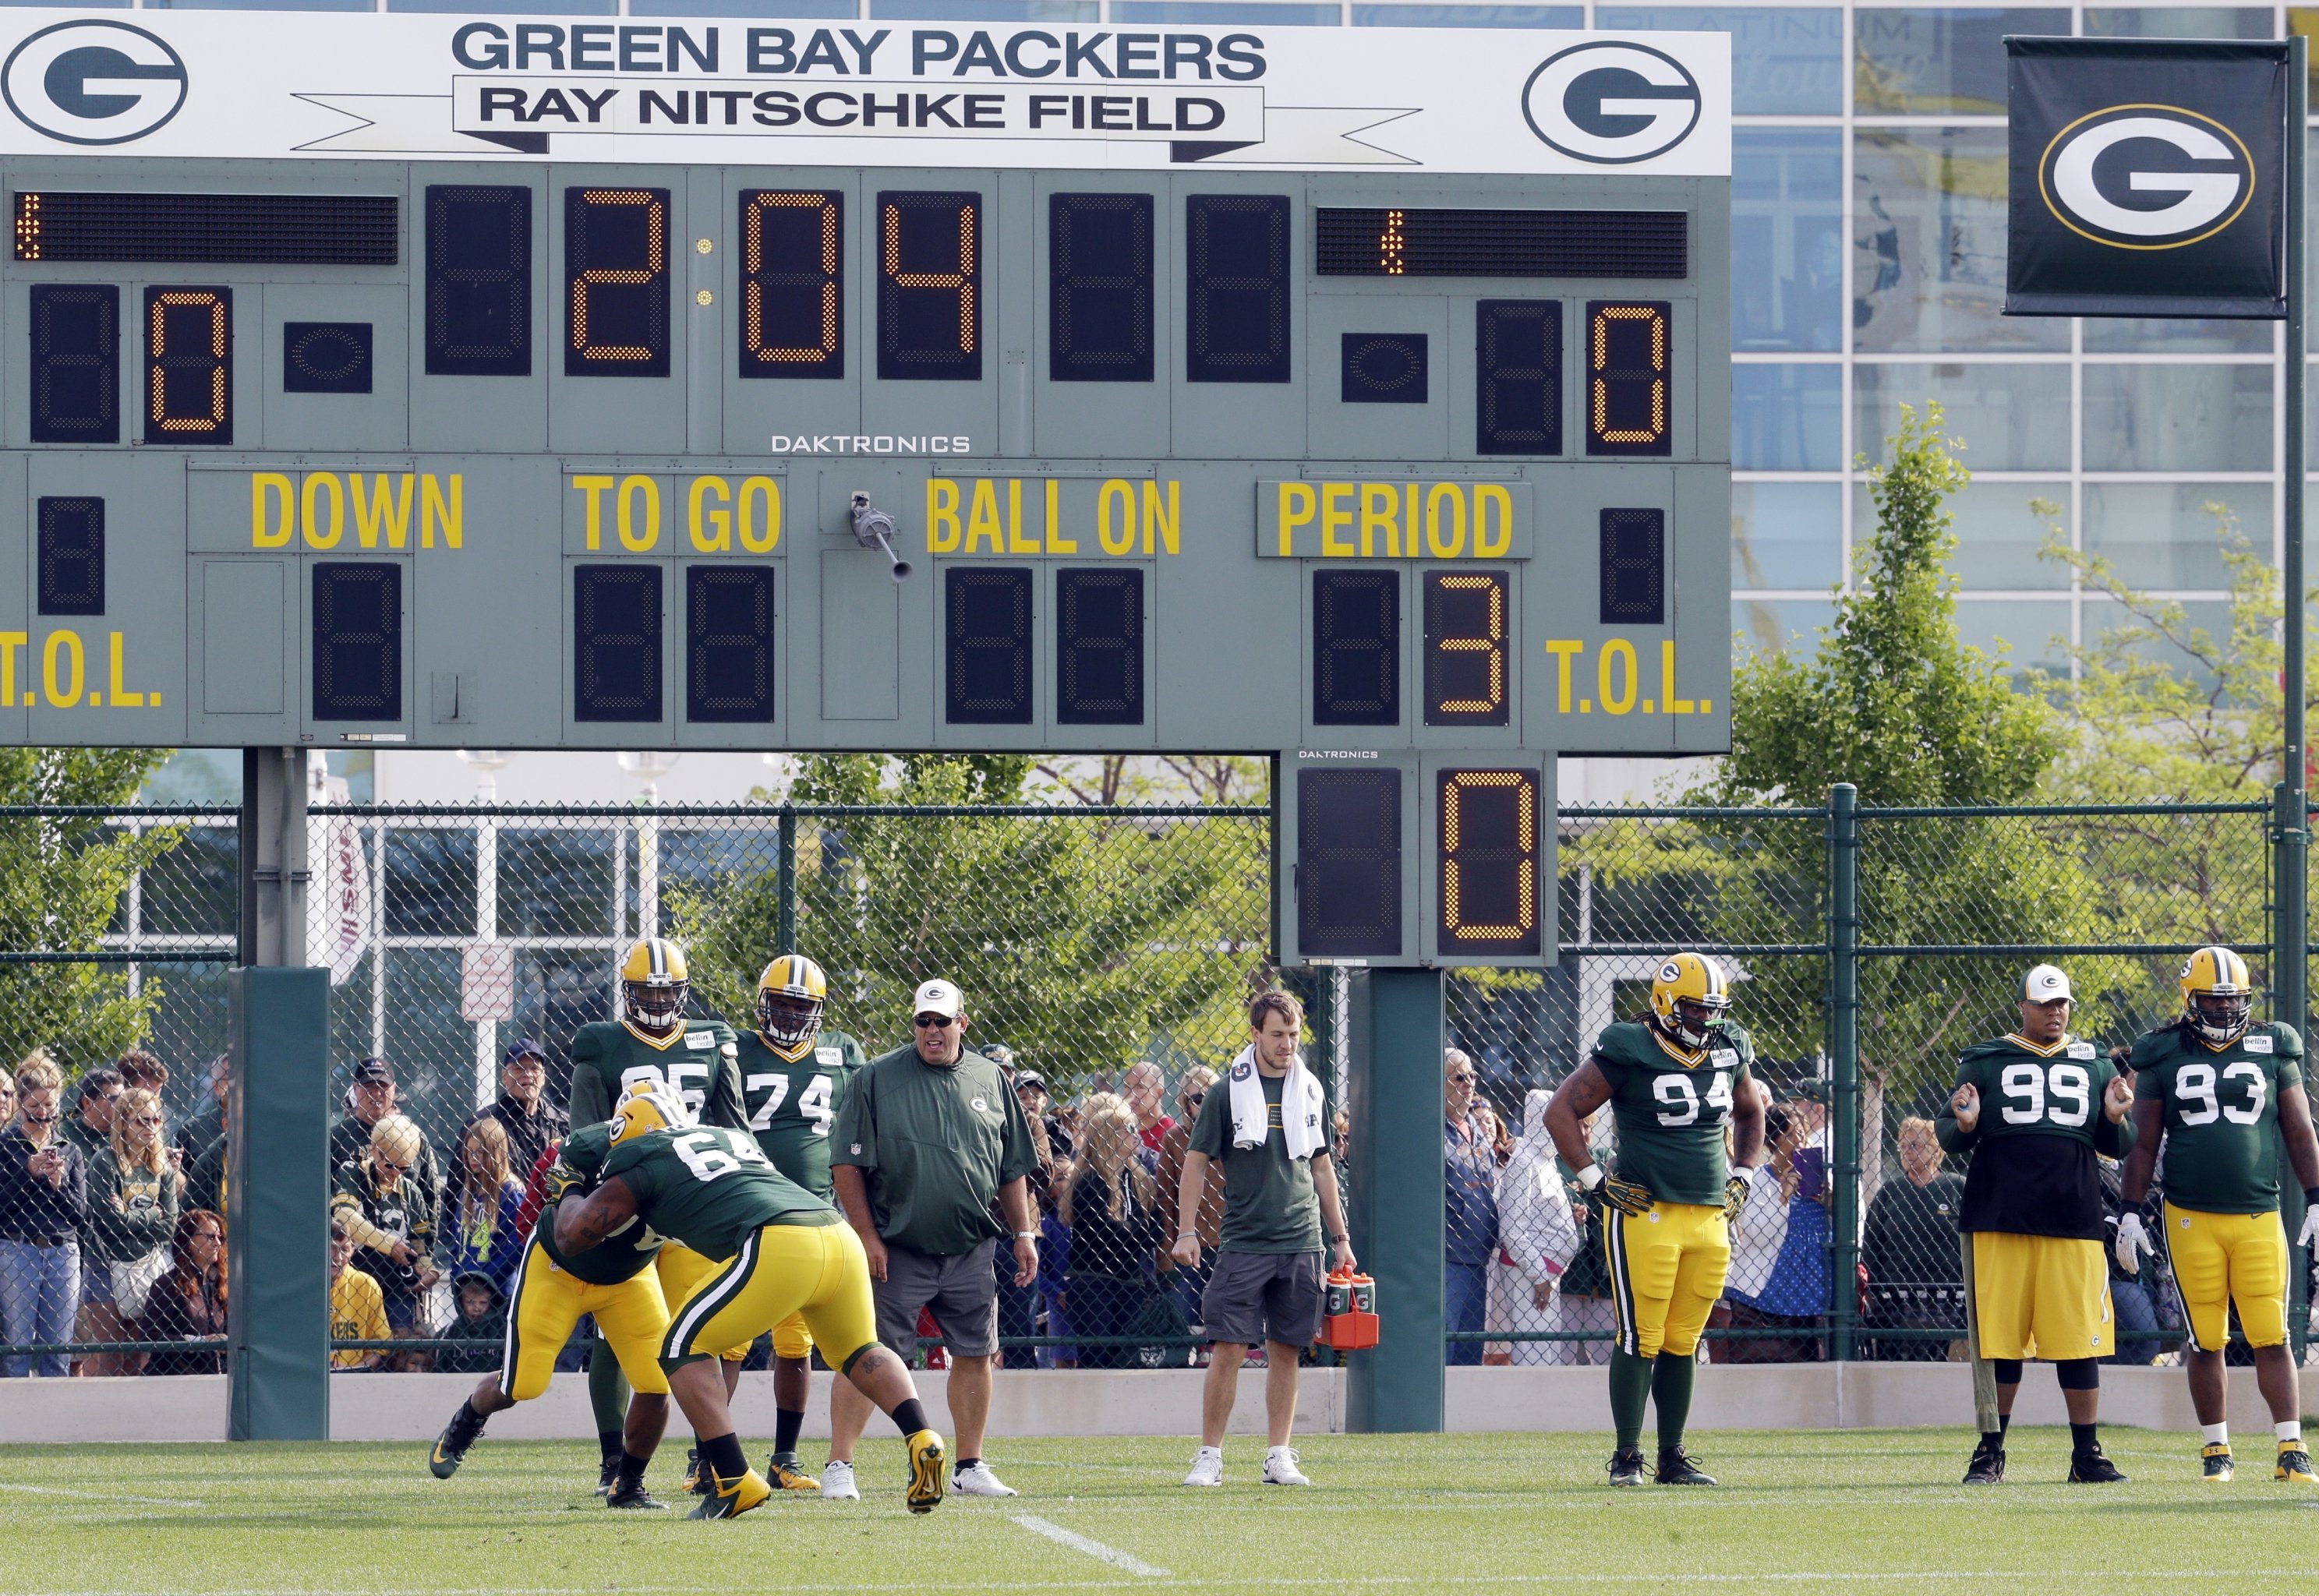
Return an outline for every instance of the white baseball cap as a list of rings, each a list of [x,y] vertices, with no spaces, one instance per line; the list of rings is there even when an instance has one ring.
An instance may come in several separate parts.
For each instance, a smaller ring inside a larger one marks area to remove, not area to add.
[[[2058,968],[2049,964],[2040,964],[2028,970],[2024,980],[2023,997],[2026,1001],[2041,1004],[2059,999],[2074,999],[2068,977]]]
[[[924,982],[916,989],[911,1014],[935,1014],[952,1018],[959,1016],[962,1002],[961,991],[952,983],[937,978]]]

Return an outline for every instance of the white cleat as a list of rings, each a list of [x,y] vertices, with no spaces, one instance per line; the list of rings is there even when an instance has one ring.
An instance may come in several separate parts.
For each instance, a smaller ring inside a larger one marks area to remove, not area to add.
[[[1265,1484],[1293,1486],[1311,1486],[1313,1483],[1298,1468],[1299,1456],[1294,1448],[1283,1446],[1268,1448],[1261,1479]]]
[[[827,1464],[820,1479],[820,1493],[823,1500],[844,1501],[860,1501],[860,1495],[855,1481],[854,1469],[851,1463],[833,1460]]]
[[[1202,1447],[1196,1453],[1190,1471],[1182,1482],[1187,1487],[1220,1487],[1223,1480],[1223,1458],[1220,1447]]]
[[[961,1495],[997,1498],[1015,1497],[1018,1492],[1000,1481],[986,1462],[979,1460],[970,1465],[959,1468],[953,1473],[952,1488]]]

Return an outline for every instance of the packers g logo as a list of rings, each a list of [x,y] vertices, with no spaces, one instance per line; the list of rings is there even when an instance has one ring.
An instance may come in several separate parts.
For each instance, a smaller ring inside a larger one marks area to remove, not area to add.
[[[1535,135],[1561,154],[1593,164],[1620,165],[1647,160],[1681,144],[1699,123],[1703,99],[1697,79],[1674,58],[1651,47],[1623,41],[1600,41],[1575,45],[1549,58],[1534,70],[1523,89],[1523,114]]]
[[[2068,124],[2050,141],[2038,164],[2039,194],[2053,216],[2074,233],[2107,247],[2141,251],[2179,248],[2215,236],[2237,220],[2252,198],[2255,173],[2251,154],[2239,136],[2216,120],[2178,106],[2124,104],[2092,113]],[[2125,203],[2147,197],[2166,199],[2159,204]]]
[[[1663,966],[1658,978],[1663,982],[1672,983],[1680,979],[1682,976],[1681,967],[1676,963],[1670,961]]]
[[[184,61],[166,41],[142,29],[111,21],[87,20],[57,23],[24,38],[0,66],[0,95],[21,122],[50,138],[71,144],[98,146],[125,143],[149,134],[171,120],[182,106],[188,92],[188,75]]]

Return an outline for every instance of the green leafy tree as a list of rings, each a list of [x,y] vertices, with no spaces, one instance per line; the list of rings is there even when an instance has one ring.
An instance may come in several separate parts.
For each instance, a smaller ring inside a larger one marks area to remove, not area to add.
[[[100,817],[49,816],[0,817],[0,948],[14,951],[86,951],[99,949],[139,871],[175,846],[181,834],[176,827],[157,827],[133,834]],[[161,990],[149,976],[133,994],[120,966],[0,964],[0,1059],[11,1063],[38,1046],[72,1072],[101,1063],[146,1039]],[[158,750],[0,748],[0,805],[123,807],[134,801],[147,776],[168,755]]]
[[[1144,1059],[1213,1061],[1239,1039],[1238,1004],[1264,957],[1267,890],[1265,826],[1254,820],[1075,817],[1069,805],[1030,818],[974,812],[1018,800],[1033,762],[1015,756],[838,756],[805,760],[789,797],[802,804],[953,807],[953,813],[806,816],[799,822],[795,893],[799,946],[830,972],[832,1021],[887,1047],[906,1040],[909,1001],[917,983],[939,976],[962,987],[977,1041],[1007,1043],[1023,1061],[1066,1083]],[[739,874],[676,905],[697,983],[722,1013],[748,1013],[758,970],[777,949],[781,883],[772,870]]]

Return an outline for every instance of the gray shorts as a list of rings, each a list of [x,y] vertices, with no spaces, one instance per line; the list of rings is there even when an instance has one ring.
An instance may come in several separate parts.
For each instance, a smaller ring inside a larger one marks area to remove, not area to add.
[[[1201,1301],[1205,1332],[1211,1340],[1252,1346],[1268,1340],[1301,1348],[1311,1344],[1318,1333],[1325,1301],[1322,1252],[1277,1255],[1225,1252],[1215,1255],[1214,1271]]]
[[[994,1238],[961,1255],[929,1256],[889,1241],[887,1279],[872,1283],[880,1340],[907,1359],[916,1346],[920,1309],[930,1309],[952,1356],[986,1357],[997,1351],[997,1309]]]

